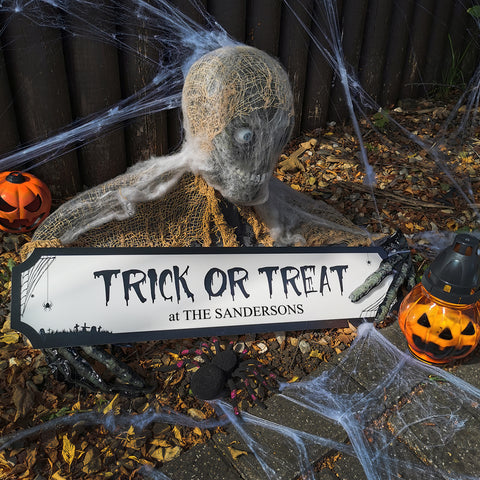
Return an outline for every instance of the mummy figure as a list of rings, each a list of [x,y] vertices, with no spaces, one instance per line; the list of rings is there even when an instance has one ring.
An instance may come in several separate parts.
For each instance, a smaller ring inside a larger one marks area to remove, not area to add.
[[[313,199],[294,190],[274,177],[273,172],[280,154],[289,139],[293,124],[293,96],[286,71],[276,60],[260,50],[245,46],[228,46],[212,51],[193,63],[185,79],[182,97],[184,143],[179,152],[167,157],[155,157],[135,165],[124,174],[80,194],[57,209],[37,230],[26,251],[45,246],[134,247],[156,246],[169,247],[211,246],[342,245],[350,246],[371,245],[372,239],[368,232],[355,225],[326,203]],[[395,278],[383,305],[379,308],[376,320],[382,321],[396,297],[396,292],[412,272],[408,251],[398,237],[389,242],[392,253],[380,268],[379,279],[392,272]],[[72,376],[79,362],[88,370],[79,352],[67,349],[46,352],[51,362],[57,365],[67,378]],[[141,387],[143,383],[112,358],[107,358],[101,349],[90,347],[81,351],[109,365],[122,383]],[[79,376],[95,388],[111,389],[93,372],[81,370]],[[358,296],[366,293],[371,286],[362,289]]]

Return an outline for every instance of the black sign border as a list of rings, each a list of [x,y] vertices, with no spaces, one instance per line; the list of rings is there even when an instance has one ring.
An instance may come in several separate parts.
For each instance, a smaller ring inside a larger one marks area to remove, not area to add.
[[[321,246],[319,247],[168,247],[118,247],[96,248],[92,247],[42,248],[36,248],[26,260],[12,269],[11,328],[24,334],[35,348],[54,348],[61,344],[71,346],[111,344],[127,344],[139,342],[177,339],[261,333],[280,331],[287,331],[308,330],[339,327],[340,328],[347,326],[348,320],[341,319],[257,324],[258,325],[240,325],[203,327],[175,330],[177,329],[119,333],[98,332],[85,334],[91,339],[95,338],[99,340],[94,342],[81,342],[80,337],[86,338],[81,332],[69,333],[59,332],[48,337],[40,334],[31,326],[21,321],[21,276],[23,272],[29,269],[43,256],[64,256],[127,255],[200,255],[205,254],[226,255],[247,253],[262,255],[292,253],[326,253],[333,254],[367,252],[378,254],[383,259],[388,255],[382,247],[365,247]],[[79,341],[71,341],[76,337]],[[62,339],[69,340],[63,343]]]

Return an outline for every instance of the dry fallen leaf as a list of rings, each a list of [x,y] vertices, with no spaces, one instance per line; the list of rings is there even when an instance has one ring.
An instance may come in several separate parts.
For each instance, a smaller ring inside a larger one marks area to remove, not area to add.
[[[248,452],[234,448],[235,447],[228,446],[228,449],[233,459],[235,460],[239,457],[243,455],[247,455],[248,453]]]
[[[36,462],[37,458],[37,449],[35,448],[31,449],[29,449],[27,455],[25,459],[25,462],[29,469],[32,469]]]
[[[101,470],[102,466],[101,458],[99,450],[95,446],[87,450],[83,459],[83,465],[82,471],[87,474],[91,474],[99,472]]]
[[[181,452],[181,448],[177,446],[173,447],[163,448],[162,447],[157,449],[153,452],[152,452],[150,456],[156,460],[166,462],[170,461],[179,456]]]
[[[181,452],[181,448],[178,446],[174,447],[165,449],[164,458],[164,462],[167,462],[172,460],[178,456],[179,456]]]
[[[0,337],[0,342],[3,342],[7,344],[14,344],[19,342],[20,338],[20,334],[15,331],[11,330],[6,332]]]
[[[52,475],[51,479],[54,480],[68,480],[60,474],[60,470],[59,470]]]
[[[206,415],[200,410],[194,408],[190,408],[187,412],[191,417],[197,420],[202,420],[206,419]]]
[[[151,444],[154,446],[163,447],[169,447],[171,446],[170,443],[163,439],[158,439],[154,438],[150,443]]]
[[[75,454],[75,445],[71,443],[67,435],[65,435],[67,434],[63,435],[63,440],[62,455],[65,461],[69,466],[72,464]]]
[[[17,411],[16,412],[14,421],[15,421],[29,413],[34,405],[35,401],[35,394],[33,390],[27,386],[23,387],[16,385],[14,388],[12,399]]]
[[[0,474],[3,475],[7,475],[12,469],[15,465],[12,461],[6,459],[5,457],[5,453],[1,451],[0,456]]]
[[[178,427],[177,426],[173,426],[172,430],[175,437],[179,442],[182,442],[183,440],[182,435]]]
[[[152,452],[150,455],[150,456],[156,460],[161,461],[163,461],[164,455],[164,448],[160,447]]]
[[[119,398],[119,394],[117,393],[107,406],[104,408],[103,413],[104,414],[106,414],[112,411],[115,413],[120,413],[117,411],[119,407],[117,405]]]

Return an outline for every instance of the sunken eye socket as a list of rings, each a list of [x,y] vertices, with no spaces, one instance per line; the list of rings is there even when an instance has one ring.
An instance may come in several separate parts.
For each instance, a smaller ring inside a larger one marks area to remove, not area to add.
[[[245,144],[250,143],[253,138],[253,131],[248,128],[245,127],[237,129],[234,133],[234,137],[236,141],[240,144]]]

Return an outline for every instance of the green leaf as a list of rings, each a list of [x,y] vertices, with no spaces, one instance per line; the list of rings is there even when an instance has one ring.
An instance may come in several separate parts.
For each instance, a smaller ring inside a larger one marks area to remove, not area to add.
[[[383,110],[381,109],[375,114],[373,116],[374,125],[378,128],[383,129],[385,126],[389,121],[389,114],[388,110]]]
[[[480,18],[480,5],[475,5],[466,10],[472,17],[476,18]]]

